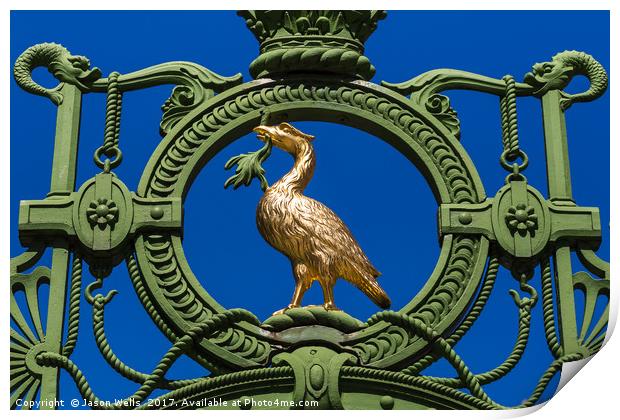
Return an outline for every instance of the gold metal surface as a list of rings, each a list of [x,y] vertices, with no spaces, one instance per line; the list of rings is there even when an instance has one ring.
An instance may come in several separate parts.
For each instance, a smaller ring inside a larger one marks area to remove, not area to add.
[[[346,225],[333,211],[323,204],[304,195],[303,191],[312,178],[315,165],[315,154],[312,144],[313,136],[305,134],[285,122],[274,126],[259,126],[253,129],[260,140],[265,141],[270,138],[274,146],[291,154],[295,161],[292,169],[279,180],[267,189],[258,204],[256,218],[258,229],[265,240],[273,247],[288,257],[291,262],[296,285],[293,297],[288,307],[275,313],[282,313],[287,309],[300,306],[304,294],[315,280],[321,285],[324,297],[324,307],[328,310],[337,310],[334,303],[333,288],[337,279],[342,278],[356,286],[381,308],[388,308],[392,302],[376,280],[380,273],[370,262]]]

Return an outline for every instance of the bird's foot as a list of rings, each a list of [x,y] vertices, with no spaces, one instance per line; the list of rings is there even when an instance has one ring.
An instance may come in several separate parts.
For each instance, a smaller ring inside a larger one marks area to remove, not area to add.
[[[330,311],[340,311],[340,309],[336,307],[333,303],[325,303],[323,306],[325,310]]]
[[[287,307],[274,312],[272,315],[274,316],[283,314],[289,309],[295,308],[299,307],[299,305],[289,304]]]

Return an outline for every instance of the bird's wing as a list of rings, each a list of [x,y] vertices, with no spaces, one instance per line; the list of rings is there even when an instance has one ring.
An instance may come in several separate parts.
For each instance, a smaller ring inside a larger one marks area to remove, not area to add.
[[[371,263],[357,242],[349,229],[339,217],[328,207],[318,201],[302,195],[295,204],[296,209],[293,213],[307,235],[305,239],[313,244],[311,251],[319,254],[324,259],[340,258],[342,264],[347,264],[349,268],[363,276],[368,275],[375,277],[381,275]],[[349,281],[356,281],[356,278],[348,278]]]

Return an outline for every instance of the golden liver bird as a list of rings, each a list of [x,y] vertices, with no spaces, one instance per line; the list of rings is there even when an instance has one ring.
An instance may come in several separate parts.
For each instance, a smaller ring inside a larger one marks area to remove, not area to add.
[[[273,126],[258,126],[254,130],[260,140],[265,141],[270,138],[273,145],[291,154],[295,160],[293,168],[278,181],[266,190],[257,207],[256,217],[258,229],[265,240],[273,247],[287,256],[291,262],[296,285],[293,297],[288,307],[274,314],[281,313],[287,309],[300,306],[304,294],[315,280],[320,283],[324,296],[324,307],[328,310],[336,310],[333,293],[333,288],[338,278],[343,278],[355,285],[380,307],[388,308],[392,302],[376,280],[380,274],[364,253],[348,228],[336,214],[323,204],[302,194],[312,177],[315,165],[315,154],[311,142],[314,137],[303,133],[286,122]]]

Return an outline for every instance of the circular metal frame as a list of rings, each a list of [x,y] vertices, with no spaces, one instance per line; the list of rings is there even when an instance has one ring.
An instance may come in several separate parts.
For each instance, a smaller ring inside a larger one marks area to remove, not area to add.
[[[226,91],[198,107],[177,124],[160,143],[146,167],[139,185],[138,194],[145,197],[185,197],[197,174],[218,152],[259,124],[261,113],[267,106],[272,115],[278,115],[288,121],[311,120],[339,123],[361,129],[382,139],[397,149],[419,169],[428,181],[438,203],[477,203],[486,199],[482,183],[471,160],[456,138],[431,114],[400,95],[370,82],[327,78],[316,79],[316,75],[283,81],[268,79],[256,80]],[[224,309],[203,287],[191,271],[183,251],[181,237],[177,235],[149,233],[136,238],[136,252],[144,280],[146,304],[153,305],[167,329],[166,333],[182,334],[193,324],[202,322]],[[478,288],[488,254],[488,241],[481,236],[446,235],[443,239],[440,256],[435,269],[424,287],[401,311],[418,318],[441,334],[451,331],[466,311]],[[264,330],[246,323],[240,323],[221,335],[203,340],[198,347],[200,354],[233,369],[266,364],[272,347],[279,340]],[[354,347],[367,365],[386,367],[404,363],[417,355],[427,345],[424,341],[397,327],[381,323],[346,336],[341,345]]]

